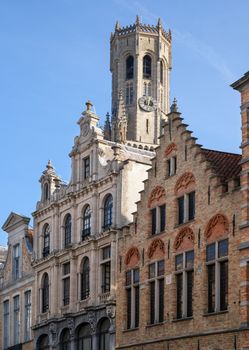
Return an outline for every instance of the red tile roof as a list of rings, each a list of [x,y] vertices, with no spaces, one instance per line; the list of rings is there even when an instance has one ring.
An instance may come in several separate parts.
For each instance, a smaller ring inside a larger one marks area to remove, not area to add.
[[[238,177],[241,171],[241,167],[240,163],[241,159],[241,155],[240,154],[230,153],[219,151],[206,149],[202,148],[202,153],[205,157],[207,161],[209,161],[217,174],[217,175],[221,177],[223,181],[225,181],[234,177]]]

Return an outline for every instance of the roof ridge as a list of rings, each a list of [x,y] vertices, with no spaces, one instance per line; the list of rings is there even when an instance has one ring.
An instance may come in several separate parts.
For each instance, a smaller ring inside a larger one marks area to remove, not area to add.
[[[224,151],[216,150],[204,148],[201,148],[201,150],[206,151],[210,151],[220,153],[232,155],[239,156],[241,156],[241,154],[232,152],[228,152]]]

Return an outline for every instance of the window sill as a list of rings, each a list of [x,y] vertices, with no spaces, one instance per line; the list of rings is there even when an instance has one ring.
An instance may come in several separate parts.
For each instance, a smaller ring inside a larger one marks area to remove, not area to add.
[[[188,316],[190,317],[186,317],[174,319],[173,318],[172,322],[178,322],[192,320],[193,318],[193,316]]]
[[[167,322],[165,321],[161,321],[163,322],[159,322],[151,324],[147,324],[147,326],[145,327],[150,328],[163,325]]]
[[[204,317],[213,316],[225,314],[229,312],[228,310],[224,310],[222,311],[218,311],[214,312],[206,313],[203,314]]]
[[[195,221],[195,217],[194,219],[192,219],[183,223],[180,224],[176,224],[174,227],[174,228],[178,228],[191,223]]]
[[[139,327],[135,327],[137,328],[124,329],[123,332],[124,333],[130,332],[131,330],[131,332],[139,330]]]

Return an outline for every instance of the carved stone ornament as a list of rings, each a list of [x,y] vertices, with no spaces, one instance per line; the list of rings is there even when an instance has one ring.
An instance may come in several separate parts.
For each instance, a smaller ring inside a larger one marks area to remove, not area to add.
[[[161,186],[156,186],[151,193],[148,201],[148,207],[151,207],[152,204],[156,204],[154,203],[157,202],[166,196],[166,194],[165,189]]]
[[[163,242],[160,238],[156,238],[158,239],[154,239],[152,243],[150,245],[148,251],[148,255],[149,259],[151,259],[158,248],[162,253],[163,254],[165,254],[165,246]]]
[[[67,323],[70,335],[70,338],[73,338],[75,333],[75,323],[73,318],[69,318],[67,321]]]
[[[174,248],[175,250],[179,249],[179,248],[183,242],[184,238],[187,238],[193,245],[194,243],[194,234],[191,228],[187,227],[180,230],[180,231],[177,235],[174,244]]]
[[[180,190],[184,190],[185,192],[190,185],[195,185],[195,179],[194,175],[190,172],[185,172],[177,181],[175,187],[175,193],[176,193]]]
[[[56,324],[52,322],[51,324],[50,322],[49,329],[49,334],[50,344],[53,345],[56,343],[57,337],[57,328]]]
[[[97,322],[95,314],[93,311],[90,311],[88,314],[88,321],[90,325],[92,333],[95,333],[96,332]]]
[[[114,318],[116,314],[116,309],[114,305],[107,305],[106,308],[106,313],[109,318]]]
[[[165,156],[169,156],[171,152],[176,151],[177,151],[177,147],[175,143],[172,143],[168,145],[165,151]]]
[[[205,231],[205,234],[206,238],[209,238],[212,234],[219,233],[219,235],[223,235],[228,233],[229,229],[229,224],[227,218],[222,214],[217,214],[210,219]]]
[[[125,260],[125,264],[128,265],[132,265],[130,264],[134,265],[139,261],[140,257],[139,251],[138,248],[134,247],[133,247],[129,249],[126,255]]]

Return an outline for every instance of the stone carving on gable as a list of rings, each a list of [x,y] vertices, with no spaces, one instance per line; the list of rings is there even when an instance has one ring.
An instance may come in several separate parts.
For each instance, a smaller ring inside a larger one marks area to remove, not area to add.
[[[165,246],[163,242],[160,238],[155,238],[157,239],[154,239],[152,243],[150,245],[148,251],[148,256],[150,260],[153,256],[155,252],[159,250],[159,254],[160,252],[163,256],[165,253]]]
[[[221,236],[225,234],[228,234],[229,228],[229,224],[227,219],[225,215],[221,214],[217,214],[210,219],[205,231],[205,235],[207,239],[208,238],[212,236],[211,235]]]
[[[187,190],[189,186],[195,185],[195,179],[194,175],[190,172],[185,172],[177,181],[175,187],[175,193],[179,192],[181,189],[181,191],[185,191]]]
[[[194,243],[194,234],[191,228],[190,227],[186,227],[182,229],[181,229],[179,233],[177,235],[174,244],[174,249],[177,250],[180,248],[185,238],[186,239],[189,241],[190,245],[193,245]]]
[[[129,249],[126,255],[125,260],[125,264],[129,266],[133,266],[137,264],[140,258],[140,255],[138,249],[139,248],[133,247]]]
[[[148,202],[148,207],[150,207],[160,201],[160,200],[165,198],[166,194],[166,193],[165,189],[161,186],[156,186],[151,193]]]
[[[169,156],[171,152],[176,151],[177,149],[177,147],[175,143],[172,143],[168,145],[165,151],[165,156]]]

